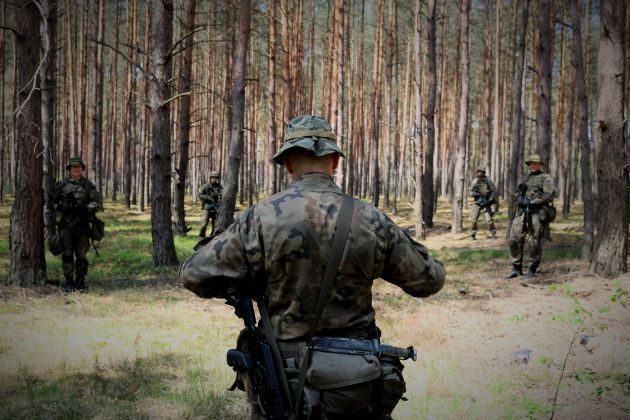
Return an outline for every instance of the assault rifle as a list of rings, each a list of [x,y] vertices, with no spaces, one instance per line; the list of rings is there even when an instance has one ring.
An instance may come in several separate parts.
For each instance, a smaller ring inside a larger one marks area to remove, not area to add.
[[[491,206],[494,202],[494,200],[488,199],[482,196],[482,195],[478,190],[476,187],[474,187],[472,195],[474,199],[474,203],[486,212],[491,214]]]
[[[237,380],[230,390],[234,390],[237,386],[244,391],[243,383],[239,381],[241,375],[246,374],[253,392],[257,396],[259,404],[266,418],[271,419],[290,419],[294,418],[291,412],[288,387],[283,387],[286,383],[280,375],[284,373],[282,365],[278,366],[271,345],[267,342],[264,332],[257,328],[252,297],[241,295],[228,297],[226,303],[235,308],[235,314],[244,321],[245,328],[239,337],[238,349],[232,349],[227,351],[227,364],[237,372]]]
[[[524,216],[523,220],[522,233],[528,233],[530,229],[531,225],[531,217],[530,200],[526,197],[527,187],[527,183],[522,183],[518,185],[519,194],[517,196],[517,202],[518,206],[524,209]]]

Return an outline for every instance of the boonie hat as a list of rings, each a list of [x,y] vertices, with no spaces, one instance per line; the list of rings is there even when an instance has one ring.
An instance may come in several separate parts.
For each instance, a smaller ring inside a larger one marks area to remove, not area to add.
[[[209,178],[214,178],[212,177],[220,179],[220,175],[219,172],[215,171],[211,172],[210,171]]]
[[[71,167],[77,165],[81,165],[85,171],[85,165],[81,157],[71,157],[67,162],[66,169],[69,171]]]
[[[477,172],[483,172],[485,175],[486,171],[485,169],[480,167],[481,168],[477,168],[476,171]]]
[[[282,155],[290,149],[297,147],[313,152],[317,156],[324,156],[333,153],[337,153],[341,156],[345,157],[345,155],[336,143],[336,135],[327,121],[321,117],[313,115],[302,115],[291,120],[288,125],[284,138],[284,143],[278,152],[274,155],[273,160],[276,164],[281,165],[283,161]]]
[[[540,155],[536,154],[531,154],[528,159],[525,163],[527,164],[532,163],[544,163],[544,161],[542,160]]]

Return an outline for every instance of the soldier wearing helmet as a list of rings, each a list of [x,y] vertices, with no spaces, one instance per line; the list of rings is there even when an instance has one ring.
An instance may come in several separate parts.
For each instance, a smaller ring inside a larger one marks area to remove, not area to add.
[[[89,249],[92,226],[96,213],[102,210],[102,199],[94,184],[83,176],[85,165],[80,157],[71,157],[67,162],[66,168],[69,176],[57,183],[51,193],[51,203],[55,212],[54,219],[62,245],[62,266],[65,278],[64,291],[68,293],[72,292],[76,289],[83,292],[86,288],[85,280],[88,270],[88,261],[86,255]]]
[[[375,279],[382,278],[416,297],[427,297],[439,291],[445,282],[444,266],[431,256],[426,248],[414,240],[379,209],[366,202],[346,196],[335,183],[332,176],[344,154],[336,142],[336,136],[327,121],[317,116],[303,115],[289,121],[282,146],[272,160],[293,175],[293,182],[288,188],[244,211],[227,230],[202,246],[181,265],[179,276],[185,287],[204,298],[227,297],[237,289],[259,291],[267,302],[273,333],[278,342],[293,402],[304,401],[299,406],[300,418],[340,418],[344,416],[386,419],[403,395],[405,388],[400,360],[368,355],[326,353],[329,363],[316,363],[316,358],[302,360],[309,335],[332,337],[351,346],[361,340],[379,340],[380,332],[375,323],[375,312],[372,302],[372,284]],[[343,200],[352,204],[349,231],[330,293],[323,297],[325,305],[317,304]],[[252,418],[262,418],[262,412],[253,389],[245,384],[252,407]],[[306,362],[308,370],[303,394],[299,389],[299,370]],[[318,306],[323,310],[315,321]],[[318,326],[311,332],[312,322]]]
[[[509,236],[509,248],[512,260],[513,270],[505,277],[509,279],[515,278],[522,274],[525,237],[529,238],[530,249],[529,254],[529,270],[527,274],[527,278],[534,278],[540,265],[542,253],[542,244],[545,226],[555,218],[555,210],[552,203],[556,193],[555,187],[551,176],[542,171],[544,163],[539,154],[531,154],[526,162],[529,168],[529,174],[525,180],[519,187],[520,192],[515,198],[516,216],[512,223]]]
[[[471,230],[471,237],[475,241],[477,230],[477,222],[479,217],[482,212],[491,234],[491,239],[496,239],[496,228],[493,219],[493,214],[491,206],[495,203],[496,197],[496,188],[494,184],[490,179],[486,177],[484,168],[478,168],[476,172],[476,177],[471,184],[470,189],[470,194],[474,200],[471,213],[471,219],[472,223]]]
[[[218,211],[221,204],[223,188],[219,181],[220,181],[220,174],[216,171],[212,171],[209,175],[210,181],[202,187],[199,195],[202,205],[202,213],[199,237],[204,239],[206,236],[206,232],[209,221],[211,221],[211,230],[210,237],[215,233],[215,222]]]

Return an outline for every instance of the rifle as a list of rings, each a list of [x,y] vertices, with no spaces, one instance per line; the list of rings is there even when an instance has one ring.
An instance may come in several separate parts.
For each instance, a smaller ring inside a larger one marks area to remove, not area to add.
[[[239,338],[238,349],[232,349],[227,351],[227,364],[237,372],[237,380],[230,390],[234,390],[237,385],[242,389],[242,383],[239,384],[239,375],[247,373],[252,389],[256,396],[266,419],[292,419],[290,394],[285,381],[281,382],[284,367],[276,363],[271,345],[267,341],[263,332],[257,328],[252,297],[241,295],[228,297],[225,303],[235,308],[235,314],[243,320],[245,328]],[[243,346],[240,339],[244,339]]]
[[[517,196],[517,201],[518,205],[524,209],[524,216],[522,230],[523,233],[528,233],[530,229],[531,223],[531,215],[530,202],[526,195],[527,189],[527,183],[522,183],[518,185],[519,194]],[[522,201],[526,203],[526,205],[521,205]]]

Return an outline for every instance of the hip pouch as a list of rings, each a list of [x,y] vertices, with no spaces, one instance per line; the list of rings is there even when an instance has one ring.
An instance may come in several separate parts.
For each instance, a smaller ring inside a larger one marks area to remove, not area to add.
[[[389,357],[383,357],[381,360],[381,368],[382,374],[379,386],[374,395],[373,404],[374,410],[384,418],[388,418],[400,400],[407,400],[403,396],[406,391],[406,385],[402,373],[404,367],[401,362],[397,359]]]

